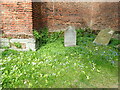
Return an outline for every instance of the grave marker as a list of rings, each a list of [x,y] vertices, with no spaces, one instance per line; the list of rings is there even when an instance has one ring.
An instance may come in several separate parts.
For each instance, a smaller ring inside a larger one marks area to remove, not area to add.
[[[108,45],[109,42],[112,37],[112,36],[114,32],[113,30],[107,29],[103,29],[105,30],[101,30],[93,42],[94,43],[102,45]]]
[[[64,44],[65,48],[67,46],[76,46],[76,34],[75,27],[69,26],[68,28],[64,33]]]

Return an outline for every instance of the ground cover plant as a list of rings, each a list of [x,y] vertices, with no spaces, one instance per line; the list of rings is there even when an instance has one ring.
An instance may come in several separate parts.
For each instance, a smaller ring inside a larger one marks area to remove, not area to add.
[[[46,39],[45,41],[46,36],[42,35],[42,36],[35,32],[36,36],[38,36],[37,40],[40,40],[44,42],[43,46],[41,42],[41,44],[40,48],[36,51],[23,51],[25,52],[7,49],[3,52],[1,57],[0,57],[2,61],[2,66],[1,70],[3,71],[2,74],[2,84],[3,88],[102,88],[109,87],[107,88],[113,87],[117,87],[118,81],[118,74],[117,76],[118,68],[118,60],[119,54],[118,49],[114,46],[118,44],[117,40],[112,40],[110,44],[107,46],[97,45],[91,42],[94,40],[95,36],[92,32],[87,32],[83,29],[79,30],[77,30],[77,46],[75,47],[64,47],[64,38],[62,32],[56,33],[49,35],[49,39],[48,40]],[[40,37],[45,37],[43,38]]]

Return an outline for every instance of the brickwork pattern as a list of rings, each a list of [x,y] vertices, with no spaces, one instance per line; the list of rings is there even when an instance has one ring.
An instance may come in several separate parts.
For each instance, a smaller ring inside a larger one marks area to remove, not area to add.
[[[27,2],[23,2],[7,3],[3,1],[0,4],[0,30],[6,35],[3,35],[4,39],[5,37],[20,38],[31,38],[33,37],[32,33],[33,29],[35,29],[39,30],[40,28],[47,27],[49,28],[49,32],[50,31],[64,30],[67,26],[72,25],[73,25],[77,28],[80,28],[89,27],[95,30],[99,30],[107,28],[111,28],[114,30],[119,30],[118,27],[120,25],[118,25],[120,18],[119,16],[118,18],[118,12],[120,12],[119,8],[117,7],[119,6],[118,2],[94,2],[31,2],[31,0],[27,0]]]
[[[74,25],[76,28],[89,26],[90,25],[91,13],[91,5],[90,1],[89,3],[85,2],[87,3],[79,2],[78,3],[74,2],[46,2],[48,3],[44,2],[33,2],[33,27],[34,29],[38,29],[44,27],[48,27],[49,29],[49,31],[54,31],[61,30],[65,28],[70,25]]]
[[[54,25],[55,31],[57,28],[61,29],[71,25],[75,26],[76,28],[85,27],[90,25],[91,11],[91,3],[84,2],[80,3],[82,2],[75,3],[77,2],[69,2],[65,3],[54,3]]]
[[[102,2],[96,3],[94,2],[92,6],[93,6],[94,10],[93,8],[92,14],[93,12],[92,19],[93,23],[92,24],[92,28],[95,30],[99,30],[107,28],[112,28],[114,30],[119,30],[118,27],[118,19],[119,21],[118,15],[119,9],[118,8],[118,4],[119,6],[118,2]]]
[[[32,6],[31,2],[15,2],[5,3],[3,0],[0,4],[0,15],[1,13],[0,18],[1,18],[0,25],[0,30],[4,33],[3,37],[8,37],[19,38],[23,37],[21,38],[28,38],[29,36],[32,37]]]
[[[49,29],[49,31],[53,31],[62,30],[66,28],[67,26],[72,25],[76,27],[76,28],[80,28],[89,27],[95,30],[99,30],[107,28],[112,28],[114,30],[119,30],[118,27],[118,19],[119,21],[118,14],[119,10],[118,9],[118,2],[76,2],[57,2],[51,3],[53,2],[49,2],[43,3],[45,2],[39,3],[41,2],[33,3],[33,19],[34,28],[38,29],[42,27],[48,27]],[[37,6],[35,5],[37,4]]]

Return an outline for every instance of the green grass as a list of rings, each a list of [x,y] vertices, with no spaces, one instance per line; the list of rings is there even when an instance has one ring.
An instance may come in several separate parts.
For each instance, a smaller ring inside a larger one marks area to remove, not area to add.
[[[90,37],[88,34],[87,36],[83,35],[82,37],[77,37],[77,46],[75,47],[64,47],[63,38],[63,37],[59,38],[53,42],[43,45],[39,50],[35,51],[24,51],[26,52],[10,50],[8,49],[3,52],[1,57],[2,61],[2,66],[1,70],[3,70],[2,78],[2,84],[4,88],[103,88],[107,87],[108,88],[113,87],[117,87],[118,81],[118,74],[117,76],[118,69],[118,65],[117,67],[118,61],[118,57],[119,53],[117,49],[113,47],[112,42],[108,46],[96,45],[91,42],[95,39],[95,35],[91,34]]]

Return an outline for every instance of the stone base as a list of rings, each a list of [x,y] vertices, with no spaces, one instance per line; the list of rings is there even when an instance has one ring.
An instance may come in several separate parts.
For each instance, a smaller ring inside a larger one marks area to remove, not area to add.
[[[76,45],[63,45],[66,47],[76,47]]]
[[[26,51],[31,50],[35,51],[36,50],[35,45],[35,39],[34,38],[24,39],[11,39],[5,38],[1,38],[0,41],[0,48],[3,48],[8,47],[8,48],[20,51]],[[21,47],[19,47],[16,45],[14,44],[16,43]]]

